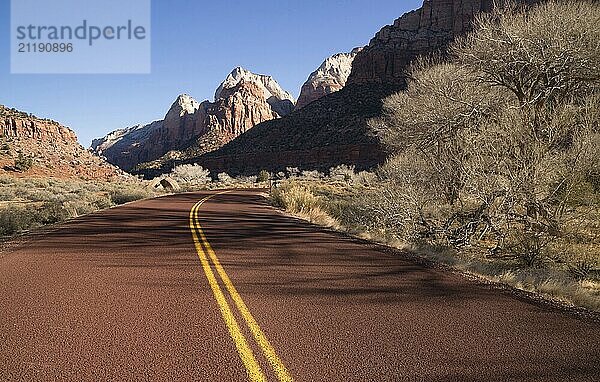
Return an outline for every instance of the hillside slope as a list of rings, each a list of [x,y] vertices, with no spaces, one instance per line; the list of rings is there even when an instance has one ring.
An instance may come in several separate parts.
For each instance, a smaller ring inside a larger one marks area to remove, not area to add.
[[[0,174],[16,177],[46,177],[69,178],[91,180],[109,180],[120,176],[122,172],[99,157],[94,155],[80,145],[74,132],[70,129],[52,120],[38,118],[30,114],[0,105]]]

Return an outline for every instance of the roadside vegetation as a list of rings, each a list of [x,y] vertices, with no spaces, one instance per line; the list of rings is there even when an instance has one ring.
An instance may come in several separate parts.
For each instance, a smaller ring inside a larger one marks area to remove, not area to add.
[[[224,172],[216,174],[211,174],[210,171],[197,164],[185,164],[176,166],[167,176],[176,182],[178,187],[176,191],[183,192],[229,188],[247,188],[268,187],[269,173],[266,171],[262,171],[256,176],[243,176],[233,177]]]
[[[450,46],[450,57],[421,59],[410,68],[408,89],[384,99],[383,115],[369,124],[390,150],[390,159],[374,173],[356,173],[351,167],[343,166],[331,170],[328,175],[288,171],[287,178],[271,195],[274,204],[314,222],[345,230],[397,246],[414,249],[435,260],[481,276],[600,311],[600,112],[600,5],[590,1],[549,1],[527,12],[513,4],[477,19],[474,32]]]
[[[7,237],[47,225],[57,223],[99,210],[156,195],[156,191],[151,191],[144,182],[135,180],[126,182],[99,182],[52,179],[18,179],[20,178],[0,177],[0,237]]]

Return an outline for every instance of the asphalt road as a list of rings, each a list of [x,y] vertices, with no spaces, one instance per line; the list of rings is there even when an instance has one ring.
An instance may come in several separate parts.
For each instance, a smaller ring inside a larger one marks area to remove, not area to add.
[[[255,191],[236,191],[223,194],[186,194],[138,202],[84,217],[33,235],[26,242],[0,254],[0,381],[261,381],[600,381],[600,323],[514,295],[442,270],[419,265],[408,256],[306,224],[275,211]]]

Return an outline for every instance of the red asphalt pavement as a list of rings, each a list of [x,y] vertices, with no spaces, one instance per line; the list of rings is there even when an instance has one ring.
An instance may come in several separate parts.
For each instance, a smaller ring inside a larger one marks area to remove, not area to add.
[[[209,198],[198,210],[198,219],[206,238],[251,314],[294,381],[600,381],[600,323],[439,269],[427,267],[399,252],[334,233],[283,215],[274,209],[255,191],[234,191]],[[191,235],[189,215],[191,207],[210,192],[170,196],[138,202],[86,216],[29,236],[24,242],[0,253],[0,381],[246,381],[249,376],[210,286]],[[220,277],[218,283],[254,356],[268,380],[279,380]]]

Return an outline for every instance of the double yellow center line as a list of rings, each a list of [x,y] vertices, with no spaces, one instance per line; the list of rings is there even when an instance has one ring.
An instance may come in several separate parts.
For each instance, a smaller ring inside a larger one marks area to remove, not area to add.
[[[255,357],[239,325],[213,270],[213,265],[218,276],[253,336],[273,370],[279,381],[294,381],[291,377],[252,315],[223,268],[208,241],[199,223],[198,211],[206,201],[227,191],[209,195],[201,200],[192,207],[189,217],[189,224],[196,250],[203,269],[218,305],[223,318],[247,372],[250,381],[268,381]]]

